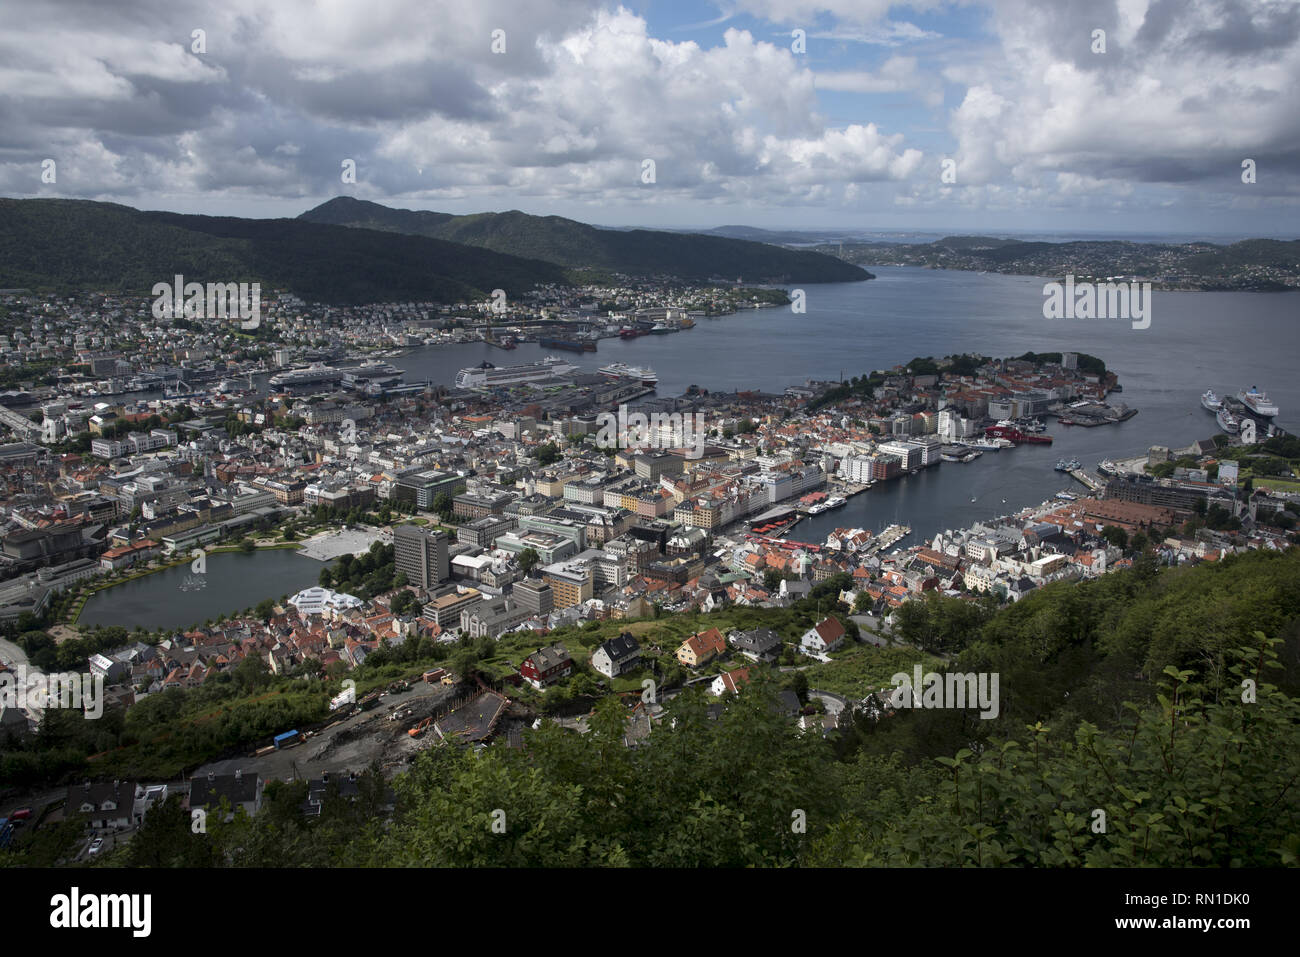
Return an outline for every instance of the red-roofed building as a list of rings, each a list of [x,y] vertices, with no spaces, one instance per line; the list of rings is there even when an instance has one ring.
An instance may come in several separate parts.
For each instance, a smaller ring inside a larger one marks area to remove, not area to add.
[[[706,631],[689,636],[677,649],[676,656],[682,664],[693,668],[702,666],[726,651],[726,641],[716,627]]]
[[[750,669],[746,666],[718,676],[712,683],[710,687],[711,693],[718,696],[728,693],[738,693],[741,687],[751,681]]]
[[[805,633],[801,638],[800,646],[802,651],[808,654],[821,655],[837,649],[845,642],[846,632],[843,625],[833,616],[828,616]]]

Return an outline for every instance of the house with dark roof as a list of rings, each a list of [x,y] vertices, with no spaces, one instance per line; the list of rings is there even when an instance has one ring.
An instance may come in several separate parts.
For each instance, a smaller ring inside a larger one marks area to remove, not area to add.
[[[116,780],[109,782],[86,782],[68,787],[64,814],[70,819],[81,819],[89,827],[99,829],[128,827],[132,823],[136,789],[135,782]]]
[[[572,672],[573,662],[564,645],[557,644],[540,649],[524,659],[520,667],[520,675],[536,688],[540,689],[567,676]]]
[[[0,706],[0,744],[11,745],[17,745],[30,734],[31,724],[27,714],[21,708]]]
[[[241,807],[251,816],[256,814],[261,808],[263,789],[263,781],[257,773],[246,774],[241,770],[237,770],[232,774],[216,774],[210,771],[191,778],[188,805],[189,809],[204,808],[215,811],[225,799],[230,809],[226,817],[227,821],[233,820],[235,812]]]
[[[769,628],[760,627],[749,631],[734,631],[727,638],[732,647],[754,661],[772,662],[780,655],[782,643],[781,636]]]
[[[593,669],[609,678],[613,678],[636,669],[641,663],[639,642],[629,633],[625,632],[604,642],[592,653],[591,662]]]

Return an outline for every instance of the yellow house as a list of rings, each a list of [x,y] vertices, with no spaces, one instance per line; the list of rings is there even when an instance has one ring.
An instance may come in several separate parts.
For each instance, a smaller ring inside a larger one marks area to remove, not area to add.
[[[726,650],[725,640],[716,627],[690,636],[679,646],[676,652],[677,659],[686,666],[696,668],[708,663]]]

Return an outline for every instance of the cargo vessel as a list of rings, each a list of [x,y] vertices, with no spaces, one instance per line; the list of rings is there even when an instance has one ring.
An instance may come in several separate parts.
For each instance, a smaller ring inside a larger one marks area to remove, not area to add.
[[[585,340],[554,337],[543,337],[538,340],[539,345],[544,348],[552,348],[575,352],[596,351],[597,346],[595,340]]]

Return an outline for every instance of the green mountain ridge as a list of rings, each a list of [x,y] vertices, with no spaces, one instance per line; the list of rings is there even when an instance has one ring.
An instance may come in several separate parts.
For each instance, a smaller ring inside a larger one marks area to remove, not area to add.
[[[68,289],[87,288],[149,296],[154,284],[180,274],[193,281],[259,281],[269,286],[287,288],[304,299],[342,304],[388,301],[454,302],[482,296],[499,287],[516,296],[539,284],[567,282],[564,270],[554,264],[432,238],[283,219],[250,219],[142,211],[122,205],[80,200],[0,200],[0,288]]]
[[[771,244],[721,236],[642,229],[609,230],[557,216],[535,216],[516,211],[455,216],[443,213],[397,209],[348,197],[338,197],[300,215],[302,221],[418,235],[539,259],[573,269],[590,268],[640,276],[666,275],[692,281],[705,281],[715,277],[777,283],[858,281],[875,277],[864,269],[820,253],[787,249]]]

